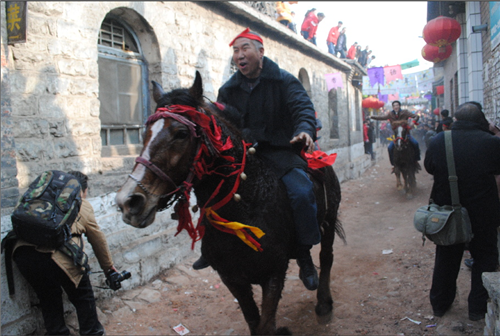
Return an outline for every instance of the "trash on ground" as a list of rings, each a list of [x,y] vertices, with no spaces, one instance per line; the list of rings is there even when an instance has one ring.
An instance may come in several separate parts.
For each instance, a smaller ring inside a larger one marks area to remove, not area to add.
[[[426,328],[431,328],[436,327],[436,324],[429,324],[431,325],[426,325]]]
[[[405,317],[400,320],[403,320],[408,319],[410,321],[418,325],[422,324],[420,323],[422,322],[411,319],[407,317]]]
[[[393,252],[393,250],[391,249],[387,250],[383,250],[382,253],[382,254],[387,255],[388,254],[392,254]]]
[[[178,326],[173,327],[174,330],[180,335],[181,335],[181,336],[186,334],[190,332],[189,331],[186,327],[181,324],[176,325]]]

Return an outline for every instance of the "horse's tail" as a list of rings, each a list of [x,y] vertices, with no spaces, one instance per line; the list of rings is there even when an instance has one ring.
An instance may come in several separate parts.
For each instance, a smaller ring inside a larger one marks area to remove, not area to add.
[[[342,223],[339,218],[339,208],[341,200],[341,191],[340,182],[332,166],[328,166],[320,169],[324,172],[324,182],[326,187],[326,196],[327,212],[326,217],[331,219],[330,225],[334,225],[334,231],[337,236],[342,239],[343,242],[346,243],[346,235]]]

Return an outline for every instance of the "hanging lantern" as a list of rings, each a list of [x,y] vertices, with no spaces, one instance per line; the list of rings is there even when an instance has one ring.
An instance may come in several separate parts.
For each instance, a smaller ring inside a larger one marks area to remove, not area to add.
[[[440,113],[440,109],[439,108],[435,108],[433,112],[435,115],[439,115]]]
[[[383,101],[379,101],[378,104],[377,108],[381,108],[385,106],[385,103]]]
[[[460,23],[456,20],[448,17],[440,16],[430,21],[424,26],[423,33],[423,38],[427,44],[432,45],[438,47],[442,47],[446,45],[450,44],[454,42],[460,37],[461,33],[461,28]]]
[[[451,54],[453,49],[451,45],[447,45],[443,47],[438,47],[427,44],[422,48],[422,49],[421,53],[423,58],[428,61],[435,63],[437,63],[442,61],[448,58]]]
[[[373,97],[367,97],[369,98],[365,98],[362,102],[362,107],[365,108],[378,108],[378,102],[379,100]]]

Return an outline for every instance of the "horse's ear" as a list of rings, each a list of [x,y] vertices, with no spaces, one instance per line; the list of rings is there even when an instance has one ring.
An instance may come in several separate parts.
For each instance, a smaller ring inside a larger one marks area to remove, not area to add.
[[[156,103],[158,103],[165,93],[161,85],[158,83],[154,81],[152,81],[153,87],[153,97]]]
[[[189,89],[190,95],[196,99],[196,100],[201,101],[203,100],[203,88],[202,79],[200,74],[199,71],[196,71],[195,80],[192,87]]]

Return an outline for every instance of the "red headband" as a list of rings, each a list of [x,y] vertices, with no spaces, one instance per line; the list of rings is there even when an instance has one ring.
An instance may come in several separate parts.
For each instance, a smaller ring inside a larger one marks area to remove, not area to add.
[[[262,38],[255,33],[249,31],[251,30],[247,27],[244,31],[234,38],[229,45],[231,47],[238,38],[247,38],[249,39],[258,41],[263,44],[263,42]]]

